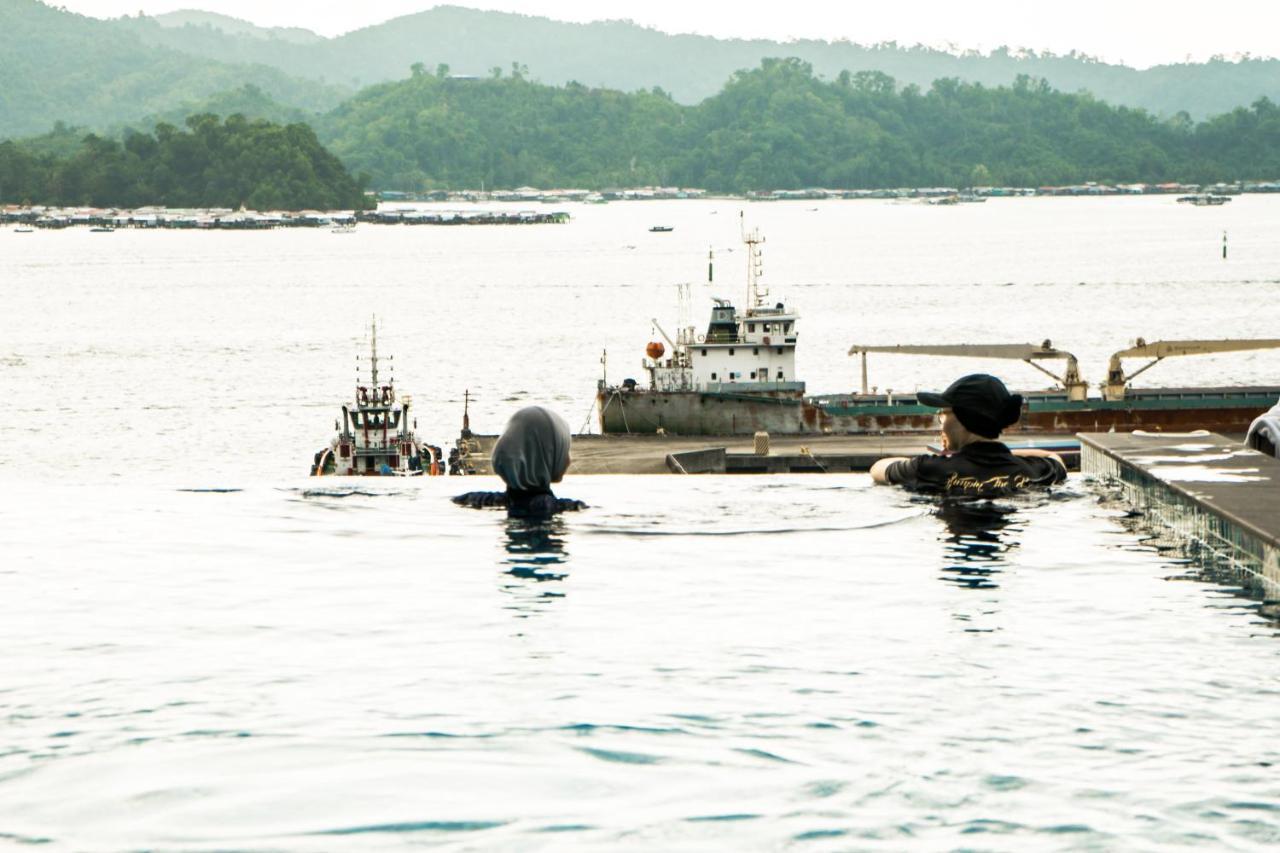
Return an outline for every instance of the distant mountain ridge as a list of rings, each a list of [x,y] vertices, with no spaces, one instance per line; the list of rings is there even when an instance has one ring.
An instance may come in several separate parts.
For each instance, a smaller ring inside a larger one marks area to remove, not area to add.
[[[290,75],[267,65],[223,62],[147,42],[117,23],[78,15],[32,0],[0,0],[0,139],[43,133],[60,121],[99,129],[132,121],[252,85],[280,104],[309,114],[329,110],[352,91],[348,89]]]
[[[220,31],[234,35],[241,35],[266,40],[276,39],[299,44],[311,44],[324,41],[324,37],[307,29],[299,27],[275,27],[267,28],[227,15],[197,10],[180,10],[157,15],[153,17],[161,26],[168,28],[178,28],[186,26],[207,26]]]
[[[989,86],[1010,84],[1019,74],[1046,79],[1056,90],[1085,91],[1112,104],[1143,108],[1163,118],[1184,111],[1197,119],[1247,105],[1262,96],[1280,100],[1280,59],[1252,59],[1164,65],[1142,71],[1077,55],[1060,56],[1000,48],[987,55],[887,44],[864,46],[848,42],[743,40],[667,34],[623,21],[576,24],[517,14],[440,6],[331,38],[307,39],[307,31],[287,30],[294,36],[210,13],[185,12],[159,18],[124,18],[115,22],[148,43],[227,62],[262,63],[294,76],[358,87],[405,78],[411,64],[448,65],[455,73],[483,76],[518,61],[533,79],[556,86],[570,81],[627,91],[660,87],[682,103],[695,103],[715,94],[733,72],[758,66],[762,58],[797,57],[811,64],[818,75],[832,80],[842,71],[877,70],[926,90],[936,79],[952,77]]]

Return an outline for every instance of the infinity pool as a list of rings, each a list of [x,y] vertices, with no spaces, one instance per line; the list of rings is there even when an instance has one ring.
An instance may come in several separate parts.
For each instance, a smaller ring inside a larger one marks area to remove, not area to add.
[[[1253,601],[1140,540],[1119,510],[1076,479],[1056,493],[994,504],[942,505],[871,484],[865,476],[582,478],[562,489],[593,508],[540,526],[450,505],[448,494],[493,485],[485,478],[234,486],[183,483],[10,488],[4,499],[0,608],[0,839],[72,850],[348,850],[420,846],[558,850],[570,845],[614,849],[1163,848],[1182,845],[1259,849],[1280,843],[1280,785],[1276,778],[1277,633]]]

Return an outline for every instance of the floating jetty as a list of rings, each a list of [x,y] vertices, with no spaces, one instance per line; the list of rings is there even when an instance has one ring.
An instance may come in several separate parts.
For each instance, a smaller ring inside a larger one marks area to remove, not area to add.
[[[86,226],[93,230],[142,229],[213,230],[267,230],[285,228],[329,228],[341,231],[351,230],[357,222],[382,225],[531,225],[564,224],[571,220],[570,214],[562,211],[543,211],[382,209],[370,211],[287,211],[265,212],[223,209],[178,209],[151,207],[135,209],[30,207],[0,206],[0,224],[18,224],[43,229],[54,230]]]
[[[1271,601],[1280,600],[1280,461],[1216,433],[1155,434],[1136,432],[1126,433],[1081,434],[1081,470],[1118,487],[1125,501],[1144,515],[1151,526],[1176,538],[1188,553],[1209,567],[1227,570],[1252,591]]]

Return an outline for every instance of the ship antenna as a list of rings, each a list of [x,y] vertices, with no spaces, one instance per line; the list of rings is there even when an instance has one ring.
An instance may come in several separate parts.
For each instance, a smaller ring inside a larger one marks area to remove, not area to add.
[[[374,389],[378,388],[378,359],[376,341],[376,315],[374,315],[371,322],[371,367],[372,375],[371,382]]]
[[[748,283],[746,310],[753,310],[762,306],[764,297],[768,295],[768,291],[759,288],[759,278],[762,273],[762,260],[759,246],[765,242],[765,238],[760,235],[758,228],[748,233],[745,229],[745,215],[740,210],[740,225],[742,236],[742,240],[747,247],[747,262],[748,266],[747,275]]]

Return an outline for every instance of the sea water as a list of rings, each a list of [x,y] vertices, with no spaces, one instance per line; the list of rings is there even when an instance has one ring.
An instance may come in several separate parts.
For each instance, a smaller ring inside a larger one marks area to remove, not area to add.
[[[1239,589],[1142,536],[1120,505],[1078,476],[1051,493],[986,504],[938,504],[852,476],[569,477],[559,491],[592,507],[542,525],[452,506],[448,495],[498,484],[487,478],[309,480],[302,475],[353,385],[368,315],[380,315],[380,351],[395,354],[397,388],[414,396],[421,434],[444,445],[456,434],[467,389],[475,428],[493,432],[516,406],[545,401],[582,425],[600,372],[633,373],[652,324],[675,314],[675,281],[697,279],[713,246],[716,282],[694,287],[698,323],[708,297],[741,291],[735,203],[699,202],[573,208],[574,223],[538,228],[394,228],[253,234],[0,232],[0,391],[7,403],[0,442],[0,844],[74,850],[353,850],[429,846],[463,849],[829,849],[1270,847],[1280,840],[1275,624]],[[798,367],[814,391],[851,388],[850,343],[1055,341],[1094,373],[1130,338],[1273,336],[1280,200],[1244,197],[1223,209],[1188,210],[1169,199],[1011,200],[955,209],[876,203],[750,205],[746,213],[768,235],[765,279],[803,314]],[[1276,356],[1257,353],[1160,365],[1170,384],[1276,383]],[[893,388],[936,387],[973,362],[875,363]],[[1233,258],[1216,257],[1223,226],[1231,229]],[[1039,387],[1015,362],[1011,384]]]

